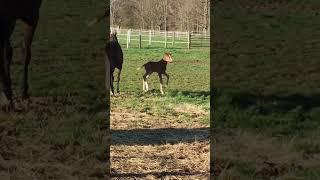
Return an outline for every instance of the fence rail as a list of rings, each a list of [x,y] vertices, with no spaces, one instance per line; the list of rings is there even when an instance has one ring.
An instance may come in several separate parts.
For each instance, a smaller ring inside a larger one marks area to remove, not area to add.
[[[166,48],[171,47],[178,48],[176,47],[186,48],[190,48],[194,47],[198,48],[203,47],[210,47],[210,35],[207,33],[191,32],[169,31],[143,30],[131,29],[123,29],[111,27],[111,32],[117,32],[118,39],[121,44],[125,44],[127,48],[134,47],[139,47],[139,48],[155,46],[162,46]]]

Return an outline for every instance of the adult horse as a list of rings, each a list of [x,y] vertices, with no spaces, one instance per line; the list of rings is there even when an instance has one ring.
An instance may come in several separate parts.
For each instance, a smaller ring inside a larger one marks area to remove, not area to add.
[[[31,58],[31,47],[33,39],[34,34],[38,23],[39,15],[39,11],[41,4],[42,0],[1,0],[0,3],[0,79],[2,83],[3,92],[10,103],[10,107],[14,109],[13,98],[13,94],[11,84],[10,66],[12,61],[13,51],[10,41],[11,36],[14,30],[16,22],[19,19],[23,21],[26,25],[24,36],[24,67],[23,90],[23,98],[28,98],[28,66],[30,62]]]
[[[114,76],[113,74],[116,68],[118,69],[117,80],[117,93],[119,93],[120,92],[119,87],[121,71],[122,71],[123,59],[123,52],[117,38],[117,34],[116,32],[110,34],[110,39],[107,44],[106,49],[107,58],[108,58],[110,66],[110,92],[111,90],[110,94],[113,95],[114,93],[114,88],[113,84],[114,80]]]

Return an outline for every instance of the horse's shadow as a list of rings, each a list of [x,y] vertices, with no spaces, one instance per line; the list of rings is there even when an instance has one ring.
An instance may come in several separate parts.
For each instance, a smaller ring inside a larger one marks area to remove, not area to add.
[[[311,95],[294,94],[280,95],[281,94],[275,95],[258,95],[247,93],[239,93],[241,94],[236,94],[230,95],[231,99],[232,99],[230,103],[239,109],[245,110],[250,108],[253,107],[259,107],[263,108],[266,114],[276,112],[286,113],[286,112],[290,111],[299,107],[301,110],[306,112],[311,110],[316,107],[320,107],[320,95],[315,94]]]
[[[143,129],[121,130],[111,130],[112,141],[111,142],[112,145],[154,145],[167,144],[167,143],[171,144],[184,143],[189,143],[197,141],[199,142],[204,141],[209,141],[209,128],[197,128],[193,129],[173,128],[162,128],[160,129]]]

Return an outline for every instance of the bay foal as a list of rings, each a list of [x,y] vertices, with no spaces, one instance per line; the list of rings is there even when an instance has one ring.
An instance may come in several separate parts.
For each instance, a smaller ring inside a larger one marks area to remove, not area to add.
[[[157,72],[160,80],[160,91],[162,95],[164,94],[162,86],[163,86],[163,82],[162,75],[165,75],[167,78],[166,85],[168,85],[169,80],[169,76],[166,72],[166,68],[167,64],[172,62],[172,54],[170,53],[164,53],[163,57],[160,61],[156,62],[150,62],[152,61],[145,63],[142,67],[146,68],[145,69],[145,73],[143,76],[143,89],[146,93],[148,90],[148,86],[147,79],[153,72]]]
[[[28,84],[28,66],[30,62],[31,58],[31,47],[33,39],[34,34],[38,23],[39,15],[39,11],[41,4],[42,0],[1,0],[0,3],[0,80],[2,83],[2,89],[6,97],[10,103],[10,108],[14,108],[13,100],[13,96],[11,84],[10,66],[12,61],[13,49],[11,45],[10,40],[12,34],[17,20],[22,20],[26,25],[24,36],[24,60],[24,67],[23,90],[22,98],[27,98],[29,85]]]

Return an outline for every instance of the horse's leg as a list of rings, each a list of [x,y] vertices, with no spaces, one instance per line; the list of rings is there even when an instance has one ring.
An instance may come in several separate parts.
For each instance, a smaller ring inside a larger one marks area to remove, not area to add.
[[[24,70],[23,87],[23,93],[22,97],[25,99],[29,97],[28,92],[29,87],[28,80],[28,67],[30,63],[31,57],[31,48],[34,35],[36,27],[37,27],[37,19],[33,25],[31,25],[27,24],[26,31],[25,29],[24,42]]]
[[[5,101],[9,100],[8,99],[8,98],[5,92],[7,90],[5,90],[7,85],[6,81],[5,60],[6,62],[5,55],[5,42],[6,41],[2,40],[0,42],[0,79],[2,83],[2,87],[1,92],[2,90],[5,95],[5,99],[6,97]],[[5,102],[0,102],[1,104]]]
[[[2,36],[0,43],[0,77],[2,81],[3,89],[3,91],[6,97],[10,104],[9,107],[10,108],[14,109],[12,88],[11,86],[10,67],[12,59],[13,54],[13,50],[10,43],[10,38],[15,26],[15,21],[9,21],[5,22],[1,22],[3,26],[1,32],[4,33]]]
[[[105,60],[106,66],[105,65],[106,70],[106,74],[104,75],[106,75],[105,80],[106,90],[109,91],[110,87],[110,76],[109,78],[110,74],[110,66],[108,57],[106,55],[106,62]]]
[[[13,109],[14,104],[13,106],[13,95],[12,88],[11,83],[12,85],[11,78],[11,68],[13,53],[13,49],[11,45],[10,41],[8,41],[7,44],[5,52],[6,54],[5,69],[7,70],[6,74],[8,86],[8,95],[7,93],[8,98],[10,101],[10,105]]]
[[[162,85],[163,87],[163,82],[162,75],[163,74],[159,73],[158,74],[160,81],[160,91],[162,95],[164,94],[163,89]]]
[[[113,95],[114,95],[114,89],[113,82],[114,80],[113,71],[110,75],[110,91],[111,89],[110,94]]]
[[[117,75],[117,93],[120,93],[119,86],[120,78],[121,72],[121,68],[120,68]]]
[[[10,108],[14,108],[13,101],[13,95],[11,86],[10,69],[10,63],[12,56],[12,49],[9,43],[9,41],[2,41],[0,47],[0,52],[1,50],[0,57],[1,55],[0,62],[0,77],[2,82],[3,90],[4,93],[6,98],[9,102],[10,104]]]

